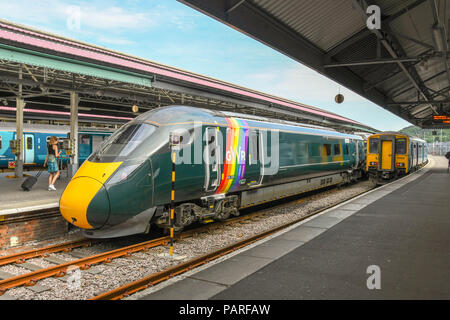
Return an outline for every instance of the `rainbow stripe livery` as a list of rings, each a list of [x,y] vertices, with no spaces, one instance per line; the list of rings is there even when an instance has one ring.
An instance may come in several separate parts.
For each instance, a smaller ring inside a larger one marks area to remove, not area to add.
[[[246,166],[246,162],[248,146],[249,130],[247,122],[243,120],[231,118],[226,118],[228,125],[226,145],[225,159],[222,180],[216,192],[216,194],[226,193],[230,191],[235,191],[239,186],[240,181],[244,179]]]

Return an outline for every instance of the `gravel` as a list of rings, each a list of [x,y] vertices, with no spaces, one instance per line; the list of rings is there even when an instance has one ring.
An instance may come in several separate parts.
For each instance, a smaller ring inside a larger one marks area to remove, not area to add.
[[[187,238],[175,243],[174,248],[174,254],[186,257],[179,261],[158,256],[159,254],[168,252],[168,247],[157,247],[144,252],[135,253],[131,257],[114,259],[112,263],[95,265],[90,269],[100,273],[93,274],[86,270],[75,270],[70,274],[67,282],[57,278],[50,278],[39,281],[38,284],[52,289],[37,294],[25,286],[8,290],[7,294],[16,297],[21,300],[79,300],[85,300],[104,292],[114,289],[122,285],[139,279],[147,275],[160,271],[177,264],[229,245],[235,242],[297,219],[311,212],[339,202],[373,188],[372,184],[366,180],[341,188],[335,188],[312,196],[300,198],[285,205],[264,209],[265,215],[260,219],[253,219],[240,223],[235,223],[200,234],[196,237]],[[115,249],[126,244],[127,240],[119,240],[118,242],[112,241],[96,244],[91,247],[75,249],[79,252],[90,255]],[[15,274],[21,274],[29,272],[15,265],[9,265],[0,268],[0,270]],[[39,258],[27,261],[45,267],[55,265]],[[70,261],[76,259],[68,253],[58,253],[53,256]]]

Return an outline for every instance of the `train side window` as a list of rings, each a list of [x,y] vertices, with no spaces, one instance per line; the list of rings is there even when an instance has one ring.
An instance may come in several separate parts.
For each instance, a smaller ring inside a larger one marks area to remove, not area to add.
[[[369,153],[374,154],[378,153],[379,143],[379,139],[377,138],[371,138],[369,142]]]
[[[297,160],[299,158],[307,157],[308,151],[307,144],[304,142],[298,142],[296,146],[296,156]]]
[[[328,156],[332,155],[331,154],[331,144],[324,144],[324,154]]]
[[[88,135],[80,135],[79,138],[79,144],[83,144],[90,145],[90,136]]]
[[[257,162],[259,158],[259,145],[258,132],[254,131],[251,131],[250,134],[250,143],[249,162],[251,164],[257,164]]]
[[[0,149],[2,149],[2,136],[0,136]]]
[[[348,155],[349,154],[348,145],[346,142],[343,146],[343,153],[344,155]]]
[[[320,157],[321,155],[320,149],[320,145],[316,143],[312,143],[314,144],[311,144],[311,156],[316,157]]]
[[[33,141],[32,137],[27,137],[27,150],[32,150],[33,148]]]
[[[334,144],[334,155],[340,155],[341,153],[340,149],[340,145],[338,144]]]

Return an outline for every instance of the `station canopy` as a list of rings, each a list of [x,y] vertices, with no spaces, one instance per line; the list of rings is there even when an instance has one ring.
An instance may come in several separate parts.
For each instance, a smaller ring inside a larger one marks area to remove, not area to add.
[[[25,101],[24,120],[68,120],[70,113],[70,94],[76,92],[79,98],[78,111],[79,122],[121,123],[131,120],[141,113],[162,106],[180,104],[211,109],[242,113],[328,127],[349,132],[378,132],[374,128],[325,110],[256,91],[212,78],[164,65],[137,57],[15,24],[4,20],[0,20],[0,119],[14,119],[16,99],[19,95]]]
[[[450,0],[281,0],[277,1],[269,0],[178,0],[254,38],[317,71],[413,124],[425,128],[450,128],[450,92],[449,53],[448,40],[449,34]],[[380,13],[380,28],[369,29],[367,22],[373,23],[376,12],[373,6],[377,6]]]

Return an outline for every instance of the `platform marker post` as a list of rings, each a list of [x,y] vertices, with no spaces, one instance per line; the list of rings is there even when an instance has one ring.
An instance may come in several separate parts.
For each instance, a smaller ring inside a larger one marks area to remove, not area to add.
[[[173,254],[174,232],[174,224],[175,216],[174,218],[175,200],[175,182],[176,160],[176,150],[180,149],[181,140],[179,135],[175,133],[170,133],[169,141],[169,145],[171,153],[172,169],[171,189],[170,206],[170,214],[169,218],[170,232],[170,257],[173,258]]]
[[[172,163],[172,184],[171,191],[170,212],[170,256],[173,257],[173,250],[174,222],[174,210],[175,190],[175,172],[176,152],[172,149],[171,153]]]

